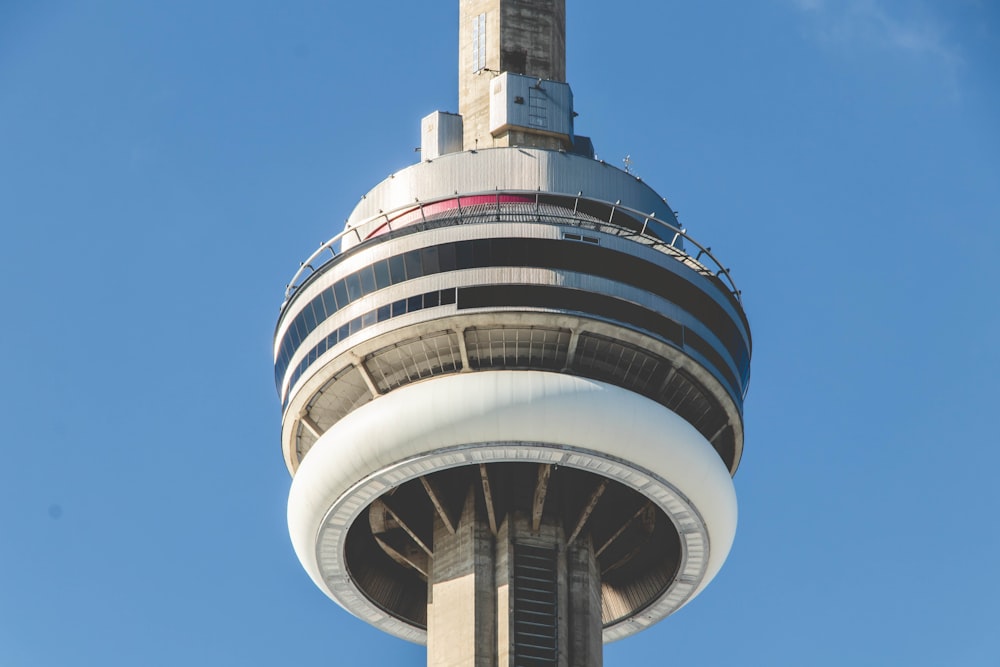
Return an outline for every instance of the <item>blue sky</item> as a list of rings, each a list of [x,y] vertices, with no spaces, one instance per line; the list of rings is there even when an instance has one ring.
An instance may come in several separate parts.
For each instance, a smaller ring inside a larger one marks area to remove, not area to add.
[[[362,193],[416,158],[420,117],[436,109],[456,110],[456,2],[386,3],[175,1],[22,2],[0,1],[0,288],[4,302],[0,535],[0,666],[124,665],[423,664],[424,649],[374,632],[321,596],[299,567],[288,540],[284,516],[289,480],[279,453],[280,416],[270,365],[271,336],[285,284],[305,257],[338,230]],[[600,157],[615,164],[631,154],[633,170],[668,199],[693,237],[713,248],[742,288],[754,335],[753,378],[746,407],[746,452],[736,482],[742,514],[736,544],[722,573],[698,600],[651,630],[606,648],[606,665],[995,665],[1000,658],[1000,544],[995,476],[1000,464],[996,423],[1000,282],[1000,7],[988,0],[760,0],[756,2],[605,2],[568,0],[568,76],[576,99],[578,132],[592,137]]]

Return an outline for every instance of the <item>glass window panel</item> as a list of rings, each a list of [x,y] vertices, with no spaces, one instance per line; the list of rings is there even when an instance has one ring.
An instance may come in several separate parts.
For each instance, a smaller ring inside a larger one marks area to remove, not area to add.
[[[375,275],[376,289],[382,289],[391,285],[388,261],[386,260],[380,260],[373,265],[373,269]]]
[[[432,275],[439,272],[439,265],[438,250],[436,246],[429,246],[431,247],[426,247],[421,250],[421,261],[424,275]]]
[[[473,265],[477,267],[487,266],[491,266],[491,254],[490,256],[491,247],[489,239],[477,239],[472,242],[473,250]]]
[[[311,303],[310,303],[305,306],[300,314],[301,319],[306,333],[310,332],[315,328],[317,323],[313,307]]]
[[[358,274],[360,278],[362,293],[366,295],[370,294],[376,290],[374,272],[371,265],[360,270]]]
[[[361,328],[361,317],[355,318],[349,322],[348,327],[349,325],[349,331],[352,335],[358,332]]]
[[[372,310],[367,312],[362,315],[362,328],[371,326],[376,323],[376,311]]]
[[[397,255],[389,258],[389,264],[391,283],[396,284],[400,283],[406,280],[405,268],[402,255]]]
[[[396,317],[402,315],[406,313],[406,300],[400,300],[391,304],[391,316]]]
[[[416,295],[418,296],[411,297],[407,299],[407,312],[414,312],[422,309],[422,295]]]
[[[420,250],[415,250],[404,253],[404,261],[407,275],[407,279],[413,279],[423,275],[420,260]]]
[[[329,315],[325,308],[324,297],[323,299],[324,293],[320,293],[317,297],[313,299],[312,304],[317,317],[317,323],[323,322]]]
[[[474,265],[472,247],[472,241],[461,241],[455,245],[456,259],[456,265],[457,269],[463,269],[472,268]]]
[[[344,308],[349,302],[347,293],[346,284],[342,279],[333,285],[333,288],[338,308]]]
[[[381,307],[377,309],[377,313],[376,318],[378,322],[382,322],[391,318],[391,309],[389,305]]]
[[[441,290],[440,297],[440,305],[455,304],[455,288],[449,289]]]
[[[519,239],[499,238],[490,241],[491,266],[508,266],[517,265],[514,261],[514,245]]]
[[[438,264],[440,272],[446,272],[456,270],[455,246],[452,244],[445,244],[438,247]]]
[[[322,294],[322,298],[327,315],[330,316],[334,314],[337,310],[336,301],[333,294],[332,288],[325,290]]]
[[[358,299],[362,296],[361,283],[357,273],[353,273],[345,277],[345,280],[347,291],[349,301],[354,301]]]
[[[430,308],[439,305],[439,294],[436,290],[432,292],[426,293],[423,296],[423,304],[424,308]]]

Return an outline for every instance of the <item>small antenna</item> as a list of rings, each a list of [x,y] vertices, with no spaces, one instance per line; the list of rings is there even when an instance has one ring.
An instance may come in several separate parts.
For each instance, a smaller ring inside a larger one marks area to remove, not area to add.
[[[627,154],[623,160],[622,160],[625,166],[624,169],[625,172],[631,174],[631,167],[633,163],[630,154]]]

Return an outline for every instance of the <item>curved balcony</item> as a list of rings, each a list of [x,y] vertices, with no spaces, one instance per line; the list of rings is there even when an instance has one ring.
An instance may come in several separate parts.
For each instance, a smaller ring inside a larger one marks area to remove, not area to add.
[[[515,202],[535,204],[538,214],[533,222],[577,226],[582,232],[592,230],[627,238],[655,249],[681,263],[713,282],[720,291],[737,304],[742,313],[741,293],[728,270],[713,253],[711,247],[702,245],[685,231],[659,219],[653,214],[582,196],[571,197],[531,191],[496,191],[465,194],[426,202],[419,202],[377,215],[344,230],[325,242],[302,263],[285,288],[285,298],[281,306],[282,313],[299,290],[341,254],[343,245],[348,245],[347,251],[383,234],[400,231],[421,231],[443,225],[476,224],[491,222],[524,222],[524,210],[513,212],[505,205]]]
[[[275,341],[275,377],[283,407],[293,412],[285,438],[288,467],[293,471],[319,435],[357,407],[406,384],[440,375],[497,368],[550,370],[608,381],[655,400],[684,417],[715,446],[728,467],[735,472],[742,447],[741,405],[749,377],[750,334],[735,285],[711,254],[678,229],[616,204],[536,193],[506,192],[456,197],[407,207],[355,226],[326,243],[300,271],[284,302]],[[351,234],[353,242],[345,252],[338,252],[339,243]],[[700,248],[693,257],[686,248]]]

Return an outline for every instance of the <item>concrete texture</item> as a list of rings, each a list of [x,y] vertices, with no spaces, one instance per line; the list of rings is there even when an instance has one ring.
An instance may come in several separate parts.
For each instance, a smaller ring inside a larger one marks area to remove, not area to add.
[[[498,74],[507,71],[555,81],[565,81],[565,0],[461,0],[459,31],[459,112],[464,122],[464,149],[469,150],[516,145],[555,149],[568,147],[565,142],[550,136],[537,136],[530,132],[503,132],[494,137],[489,131],[490,109],[490,80]],[[473,63],[473,21],[481,15],[485,15],[485,68],[477,70]]]
[[[460,521],[453,534],[439,517],[435,522],[433,563],[428,584],[428,667],[514,667],[520,664],[535,664],[524,654],[538,651],[518,644],[519,637],[524,640],[523,609],[518,610],[519,600],[538,594],[519,590],[520,583],[515,574],[515,564],[527,548],[554,554],[553,577],[549,583],[554,589],[555,613],[550,615],[551,625],[531,631],[544,636],[531,642],[550,648],[554,667],[600,667],[602,662],[600,578],[589,537],[566,545],[566,532],[559,521],[546,517],[534,531],[530,516],[522,511],[511,514],[499,526],[495,537],[491,534],[483,500],[475,497],[474,487],[470,487]],[[546,583],[534,580],[526,586],[544,588]],[[522,623],[519,636],[517,621],[520,612]]]
[[[477,512],[474,490],[470,487],[456,531],[452,534],[439,517],[435,517],[434,532],[434,552],[428,584],[428,636],[427,647],[428,665],[432,667],[491,667],[495,666],[496,604],[493,566],[495,557],[493,541],[483,511]]]

